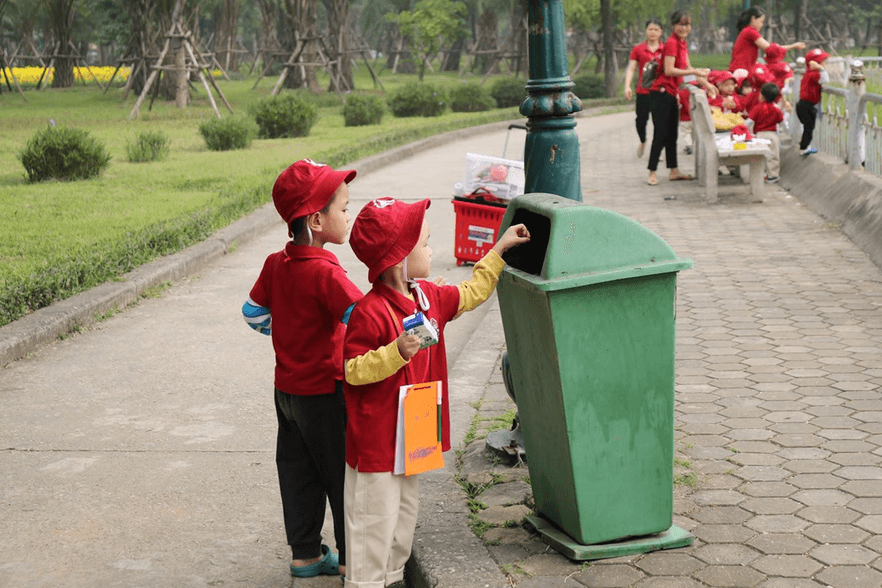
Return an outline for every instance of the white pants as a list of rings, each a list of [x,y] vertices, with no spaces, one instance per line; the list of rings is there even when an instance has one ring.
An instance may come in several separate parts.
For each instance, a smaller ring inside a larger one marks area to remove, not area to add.
[[[693,138],[692,134],[693,128],[693,121],[689,120],[690,121],[680,121],[679,123],[680,127],[679,132],[683,139],[684,147],[693,147]]]
[[[772,154],[771,157],[766,160],[766,175],[770,177],[780,177],[780,139],[777,131],[762,131],[757,133],[757,137],[771,141],[769,148]]]
[[[403,579],[405,565],[410,556],[417,519],[419,500],[418,475],[408,476],[394,475],[390,472],[372,473],[361,473],[347,465],[345,473],[344,494],[344,507],[346,531],[346,588],[382,588]]]

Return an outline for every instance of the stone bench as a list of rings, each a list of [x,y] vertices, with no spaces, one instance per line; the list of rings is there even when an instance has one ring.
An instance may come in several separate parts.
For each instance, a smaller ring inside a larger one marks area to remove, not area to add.
[[[722,165],[735,165],[742,166],[741,176],[746,180],[748,176],[753,201],[762,202],[765,190],[764,179],[765,160],[772,154],[766,145],[750,145],[748,149],[738,150],[728,147],[722,147],[718,144],[716,132],[706,94],[700,89],[690,85],[690,111],[693,122],[693,130],[695,141],[695,169],[699,184],[706,187],[706,202],[715,204],[718,200],[718,168]],[[745,168],[749,168],[749,172],[745,174]]]

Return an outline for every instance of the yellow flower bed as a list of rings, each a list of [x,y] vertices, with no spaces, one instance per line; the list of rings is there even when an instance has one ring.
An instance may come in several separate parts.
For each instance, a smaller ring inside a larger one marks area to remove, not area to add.
[[[92,83],[95,79],[103,85],[107,84],[117,67],[112,66],[92,66],[88,69],[84,67],[74,67],[74,76],[76,82]],[[12,72],[21,85],[36,85],[44,71],[44,67],[36,66],[12,68]],[[131,67],[122,67],[116,74],[113,81],[125,83],[131,72]],[[49,84],[53,80],[54,68],[47,73],[43,81],[44,84]],[[213,77],[221,77],[222,73],[218,70],[211,71]],[[11,79],[9,67],[4,70],[8,80]]]

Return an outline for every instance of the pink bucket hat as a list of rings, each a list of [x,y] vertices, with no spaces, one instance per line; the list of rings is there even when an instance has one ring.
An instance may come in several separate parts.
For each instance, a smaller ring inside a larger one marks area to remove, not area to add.
[[[404,260],[417,245],[426,211],[432,203],[429,199],[410,204],[391,198],[378,198],[365,205],[358,214],[352,226],[349,242],[354,253],[369,269],[368,279],[372,283],[389,268]]]

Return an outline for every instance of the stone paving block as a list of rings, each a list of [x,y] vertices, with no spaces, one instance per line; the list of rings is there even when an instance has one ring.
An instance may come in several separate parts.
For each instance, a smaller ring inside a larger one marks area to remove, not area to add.
[[[822,570],[824,566],[811,558],[803,555],[767,555],[758,559],[751,564],[752,567],[769,576],[782,576],[792,578],[808,578],[814,575],[817,571]]]
[[[780,481],[790,476],[790,472],[780,467],[772,466],[744,466],[734,471],[735,475],[747,481]]]
[[[585,570],[574,575],[572,579],[590,588],[627,588],[632,586],[644,578],[644,574],[630,565],[598,565],[594,564],[589,566]]]
[[[821,573],[817,575],[817,579],[826,584],[831,588],[877,588],[882,585],[882,573],[876,570],[864,567],[856,566],[839,566],[825,569]]]
[[[809,526],[809,522],[792,515],[759,515],[752,518],[745,523],[746,526],[759,532],[765,533],[788,532],[798,532]]]
[[[730,490],[703,490],[693,493],[690,497],[697,506],[735,506],[746,499],[741,493]]]
[[[849,508],[862,514],[869,515],[882,515],[882,498],[857,498],[849,503]]]
[[[577,585],[573,582],[569,582],[563,585],[563,578],[559,575],[524,577],[516,572],[512,572],[512,578],[518,588],[560,588],[563,586]]]
[[[717,588],[750,588],[758,585],[761,581],[765,579],[765,576],[756,570],[745,566],[709,566],[694,574],[694,577],[708,585]]]
[[[862,517],[855,522],[855,525],[872,533],[878,535],[882,534],[882,515],[867,515]]]
[[[709,544],[694,550],[693,553],[698,559],[710,565],[747,565],[762,555],[747,545],[733,544]]]
[[[553,551],[530,556],[518,564],[518,568],[532,576],[550,576],[554,575],[559,576],[568,576],[571,574],[578,573],[581,569],[581,564],[570,561],[569,559]]]
[[[746,543],[760,552],[767,555],[782,554],[797,555],[806,553],[816,546],[817,543],[800,534],[794,533],[768,533],[754,536]]]
[[[807,473],[829,473],[841,467],[826,460],[808,459],[801,459],[799,460],[792,460],[785,463],[781,466],[790,471],[798,474]]]
[[[842,467],[835,471],[835,475],[850,480],[882,480],[882,467],[870,466],[850,466],[846,467]]]
[[[812,550],[808,555],[828,565],[865,565],[870,563],[879,557],[878,553],[860,545],[853,545],[840,544],[836,545],[822,545]]]
[[[847,493],[836,489],[806,489],[795,493],[792,497],[797,500],[808,506],[840,506],[847,505],[854,497]]]
[[[779,456],[774,454],[742,452],[733,455],[727,459],[732,463],[743,466],[776,466],[782,464],[785,460]]]
[[[758,515],[782,515],[794,513],[805,507],[800,503],[789,498],[761,497],[763,498],[752,498],[741,503],[741,508]]]
[[[488,544],[487,548],[491,556],[500,566],[520,562],[531,555],[519,544],[508,544],[496,545]],[[487,534],[485,534],[484,540],[487,541]]]
[[[691,578],[679,576],[671,577],[660,576],[662,577],[653,577],[644,579],[634,585],[634,588],[702,588],[703,585]]]
[[[705,524],[694,528],[691,532],[699,539],[704,542],[709,544],[722,543],[744,543],[758,534],[754,531],[740,524]]]
[[[792,476],[788,480],[789,483],[797,487],[805,489],[834,489],[842,486],[847,482],[843,479],[833,474],[800,474]]]
[[[704,567],[704,563],[692,556],[687,554],[674,551],[659,551],[648,554],[636,562],[636,566],[648,574],[653,576],[672,575],[690,575],[694,572]]]
[[[860,518],[861,514],[849,508],[841,506],[813,506],[804,508],[798,512],[798,516],[814,523],[850,523]]]
[[[871,535],[864,530],[849,524],[814,524],[805,529],[803,532],[806,536],[820,543],[856,544],[860,543]]]
[[[520,524],[524,517],[531,513],[531,509],[523,505],[514,505],[512,506],[493,506],[479,512],[478,517],[492,525],[499,526],[503,526],[511,522]]]
[[[751,518],[752,514],[736,506],[708,506],[696,509],[691,515],[695,520],[703,524],[739,524],[743,523]]]
[[[797,488],[785,482],[748,482],[738,488],[748,496],[763,497],[780,497],[792,495],[798,491]]]
[[[813,580],[804,578],[772,578],[762,584],[757,588],[828,588]]]
[[[869,481],[861,480],[859,481],[849,481],[842,485],[841,489],[858,497],[882,497],[882,485],[877,481]]]

